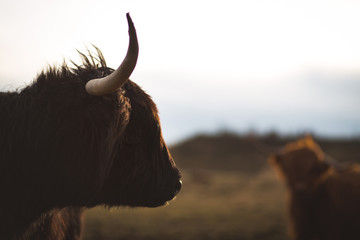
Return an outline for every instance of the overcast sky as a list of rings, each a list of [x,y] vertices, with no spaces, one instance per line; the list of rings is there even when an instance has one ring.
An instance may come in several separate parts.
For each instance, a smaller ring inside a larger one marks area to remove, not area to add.
[[[263,131],[277,130],[284,133],[295,133],[311,131],[328,136],[353,136],[360,133],[360,30],[360,1],[340,0],[303,0],[299,1],[279,0],[235,0],[208,1],[186,0],[179,1],[159,0],[115,0],[90,1],[82,0],[64,0],[60,1],[44,0],[0,0],[0,89],[12,90],[31,82],[41,70],[49,65],[60,64],[65,58],[80,62],[75,49],[84,50],[86,46],[96,45],[102,50],[109,66],[116,68],[125,55],[128,42],[126,12],[130,12],[137,29],[140,47],[140,54],[138,64],[131,78],[153,97],[159,108],[165,137],[169,142],[173,143],[199,131],[213,132],[222,129],[245,131],[250,128]]]

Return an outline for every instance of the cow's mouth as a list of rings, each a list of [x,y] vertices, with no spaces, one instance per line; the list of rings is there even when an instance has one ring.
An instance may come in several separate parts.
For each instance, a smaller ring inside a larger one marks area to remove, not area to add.
[[[182,180],[179,179],[176,183],[175,185],[175,189],[171,192],[170,190],[171,194],[169,194],[167,201],[169,201],[175,198],[175,197],[180,191],[182,187]]]
[[[173,200],[180,191],[182,187],[182,182],[179,178],[174,184],[163,186],[155,190],[154,188],[145,188],[139,191],[134,191],[134,189],[123,189],[119,191],[112,189],[112,191],[105,191],[98,195],[96,203],[92,205],[104,204],[111,207],[114,206],[120,206],[143,207],[148,207],[152,208],[159,207],[165,205],[170,201]]]
[[[182,187],[182,181],[180,180],[179,179],[175,186],[175,188],[169,188],[163,189],[163,191],[168,193],[163,195],[159,198],[154,200],[143,205],[145,207],[150,207],[152,208],[167,205],[169,201],[173,200],[180,191]]]

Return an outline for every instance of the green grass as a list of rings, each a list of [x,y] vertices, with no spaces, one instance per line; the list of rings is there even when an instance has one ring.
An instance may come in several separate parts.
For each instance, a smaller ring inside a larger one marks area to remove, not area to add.
[[[167,206],[156,208],[119,208],[108,210],[100,207],[88,210],[86,214],[85,223],[84,240],[150,239],[195,240],[207,239],[238,240],[244,239],[279,240],[288,239],[287,234],[286,210],[285,203],[286,194],[284,186],[277,178],[272,170],[268,169],[254,175],[241,175],[237,172],[200,170],[192,171],[183,171],[183,188],[178,197]]]

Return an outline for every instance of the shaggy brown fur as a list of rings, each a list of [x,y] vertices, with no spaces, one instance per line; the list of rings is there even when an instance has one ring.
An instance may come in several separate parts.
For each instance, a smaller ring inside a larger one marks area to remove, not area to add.
[[[291,231],[293,239],[300,240],[356,240],[360,239],[360,174],[359,167],[354,165],[340,171],[327,163],[325,155],[317,144],[309,136],[296,142],[288,144],[277,153],[270,157],[270,164],[275,167],[286,182],[289,191],[289,204],[288,208],[291,225]]]
[[[82,54],[84,64],[71,68],[65,65],[59,68],[51,68],[41,73],[32,84],[18,92],[0,92],[0,101],[0,239],[43,239],[72,240],[77,239],[81,232],[81,219],[83,207],[92,207],[97,205],[118,206],[141,206],[154,207],[163,205],[174,197],[180,190],[180,175],[163,139],[156,105],[146,93],[132,81],[128,80],[123,87],[114,93],[99,97],[89,95],[85,90],[85,85],[89,80],[110,75],[114,70],[107,67],[102,54],[98,50],[98,56],[86,56]]]
[[[62,209],[54,209],[42,215],[39,219],[32,223],[24,234],[20,239],[43,240],[43,239],[50,240],[76,240],[81,239],[82,232],[83,228],[83,216],[84,208],[74,207],[67,207]]]

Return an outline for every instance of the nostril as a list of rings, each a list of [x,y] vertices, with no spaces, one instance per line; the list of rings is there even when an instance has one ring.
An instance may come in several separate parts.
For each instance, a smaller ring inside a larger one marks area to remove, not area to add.
[[[176,186],[176,195],[179,191],[180,192],[182,185],[182,181],[180,180],[178,181],[177,182],[175,188]]]

